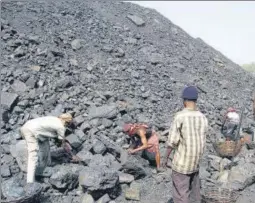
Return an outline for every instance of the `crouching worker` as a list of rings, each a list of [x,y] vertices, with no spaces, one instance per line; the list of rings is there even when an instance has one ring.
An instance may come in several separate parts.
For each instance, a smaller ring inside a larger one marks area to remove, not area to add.
[[[51,116],[47,116],[33,119],[28,121],[21,127],[20,132],[23,138],[26,140],[28,153],[27,177],[27,183],[31,183],[35,181],[35,175],[41,175],[46,167],[50,162],[50,147],[49,138],[54,138],[58,140],[62,140],[62,146],[67,153],[71,154],[71,146],[65,140],[65,130],[67,129],[64,127],[72,121],[72,116],[68,112],[57,117]],[[74,156],[71,158],[76,159],[76,157]]]
[[[157,166],[157,170],[160,171],[160,159],[159,144],[159,140],[157,135],[156,132],[148,128],[148,126],[144,124],[125,124],[123,128],[123,131],[129,135],[132,143],[130,149],[127,151],[131,154],[133,154],[139,151],[142,151],[142,157],[150,162],[151,165],[155,165]]]

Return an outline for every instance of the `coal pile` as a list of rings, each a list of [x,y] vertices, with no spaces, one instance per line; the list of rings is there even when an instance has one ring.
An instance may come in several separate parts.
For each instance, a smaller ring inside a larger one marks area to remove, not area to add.
[[[1,171],[2,181],[7,181],[14,177],[25,179],[26,163],[24,144],[18,130],[27,120],[46,115],[58,115],[63,112],[70,112],[74,113],[75,127],[67,132],[67,138],[82,160],[82,164],[73,164],[67,159],[60,160],[60,153],[52,142],[52,152],[53,162],[47,169],[41,180],[44,188],[41,202],[84,203],[131,202],[136,201],[146,203],[167,202],[171,197],[171,175],[169,171],[161,175],[156,175],[153,168],[139,156],[126,156],[124,149],[128,143],[127,136],[122,133],[122,124],[126,122],[146,122],[160,133],[162,156],[165,149],[166,133],[175,112],[182,108],[180,93],[185,85],[196,84],[200,92],[199,107],[209,120],[210,129],[207,141],[207,150],[201,165],[201,177],[205,183],[208,178],[218,180],[222,171],[219,163],[228,161],[215,156],[212,144],[219,136],[221,120],[226,108],[231,105],[240,110],[245,107],[244,127],[255,127],[252,115],[252,92],[255,87],[254,77],[201,40],[193,38],[154,10],[141,7],[130,3],[109,1],[65,0],[58,1],[48,0],[26,2],[22,1],[8,2],[1,2],[1,29],[2,33],[1,76],[1,108],[2,112],[1,127],[1,148],[2,152],[1,163]],[[252,170],[255,166],[254,149],[245,149],[235,160],[237,164],[229,170],[235,170],[229,176],[239,190],[243,192],[245,198],[253,196],[255,176]],[[239,175],[241,169],[246,175]],[[244,202],[255,202],[251,199]]]

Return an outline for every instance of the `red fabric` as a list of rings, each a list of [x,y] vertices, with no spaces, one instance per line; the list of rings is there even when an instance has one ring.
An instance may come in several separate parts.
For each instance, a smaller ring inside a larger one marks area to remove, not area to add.
[[[128,132],[132,126],[132,124],[124,124],[123,129],[124,132]]]
[[[127,133],[130,137],[135,135],[136,131],[140,128],[144,128],[147,129],[148,127],[149,126],[145,124],[141,124],[137,123],[135,124],[125,124],[123,127],[123,131]],[[157,150],[159,145],[159,140],[157,134],[153,130],[152,135],[147,141],[149,146],[150,145],[152,146],[148,148],[146,150],[149,152],[156,153]]]
[[[152,135],[150,138],[149,138],[147,142],[148,142],[148,145],[153,145],[145,150],[149,151],[148,152],[156,153],[157,150],[159,145],[159,140],[157,135],[154,131]]]
[[[236,112],[236,111],[233,107],[229,107],[227,111],[228,112]]]
[[[147,130],[148,126],[145,124],[125,124],[123,127],[123,131],[127,133],[129,136],[133,136],[135,134],[136,130],[138,130],[140,128],[146,128]]]

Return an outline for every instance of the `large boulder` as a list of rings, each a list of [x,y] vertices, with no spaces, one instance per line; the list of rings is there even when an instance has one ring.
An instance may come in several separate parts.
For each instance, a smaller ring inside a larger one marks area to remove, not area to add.
[[[78,181],[79,173],[82,169],[83,168],[82,165],[70,164],[66,165],[57,165],[57,166],[53,168],[53,175],[50,177],[49,182],[56,188],[61,190],[64,189],[68,189],[70,190],[74,188],[78,185]]]
[[[125,157],[123,155],[121,166],[122,164],[121,170],[126,173],[133,175],[135,178],[136,179],[144,177],[147,175],[147,172],[145,168],[147,164],[148,167],[148,163],[146,163],[138,156],[131,155],[130,157],[129,155]]]
[[[100,140],[94,139],[93,142],[93,149],[94,153],[98,154],[102,154],[108,149],[106,147]]]
[[[79,183],[82,188],[89,191],[100,191],[110,189],[116,187],[119,183],[119,177],[117,172],[112,170],[105,167],[97,167],[93,168],[85,167],[79,174]]]
[[[103,195],[98,201],[97,199],[97,203],[109,203],[111,200],[108,194]]]
[[[106,135],[100,134],[97,137],[97,139],[101,141],[105,146],[106,147],[108,152],[112,154],[117,158],[120,159],[121,157],[122,156],[126,154],[125,151],[123,151],[121,147],[120,147],[116,144],[108,137]]]
[[[239,190],[243,190],[244,189],[255,182],[255,164],[253,163],[244,163],[244,164],[233,167],[230,172],[228,178],[228,182],[229,186]]]
[[[5,178],[8,177],[12,176],[11,175],[10,167],[8,165],[4,164],[2,165],[1,166],[1,176]]]
[[[15,145],[11,145],[10,150],[11,154],[16,160],[18,164],[21,171],[26,172],[27,172],[27,164],[28,158],[27,145],[25,140],[22,140],[18,141]]]
[[[126,184],[130,183],[134,181],[134,176],[126,173],[121,172],[117,173],[119,174],[119,182],[122,183]]]
[[[81,159],[84,164],[89,165],[90,163],[94,158],[92,153],[86,149],[82,149],[81,151],[77,153],[77,156]]]
[[[27,89],[27,88],[26,84],[18,80],[15,80],[13,84],[11,86],[13,90],[17,93],[22,93],[26,91]]]
[[[128,15],[127,18],[137,26],[144,26],[145,25],[145,21],[141,18],[135,15]]]
[[[76,39],[72,41],[71,44],[73,50],[77,50],[81,49],[83,45],[82,44],[82,40],[78,39]]]
[[[213,170],[220,171],[221,166],[220,162],[221,163],[222,160],[223,159],[217,156],[211,155],[208,156],[210,166]]]
[[[23,188],[24,182],[23,182],[17,177],[13,177],[9,179],[2,182],[1,185],[1,192],[4,197],[8,199],[13,199],[23,197],[25,194],[25,190]]]
[[[91,195],[86,193],[87,194],[82,195],[81,199],[81,203],[95,203],[95,202],[92,196]]]
[[[141,189],[141,187],[139,183],[134,182],[129,186],[131,187],[127,189],[125,193],[125,198],[129,200],[131,200],[140,201],[141,191],[140,187]]]
[[[103,156],[100,154],[95,154],[92,159],[89,163],[88,165],[93,168],[98,166],[98,165],[102,166],[106,166],[106,167],[110,168],[112,164],[112,160],[107,157],[108,156]]]
[[[95,118],[111,118],[115,117],[118,113],[117,106],[114,104],[109,104],[111,105],[106,105],[99,107],[92,106],[89,110],[89,117],[91,120]]]
[[[15,93],[1,92],[1,105],[3,109],[7,110],[11,110],[16,104],[18,100],[18,95]]]
[[[78,135],[74,134],[70,134],[72,135],[68,135],[66,138],[73,148],[77,149],[78,148],[82,145],[82,141],[79,139]]]

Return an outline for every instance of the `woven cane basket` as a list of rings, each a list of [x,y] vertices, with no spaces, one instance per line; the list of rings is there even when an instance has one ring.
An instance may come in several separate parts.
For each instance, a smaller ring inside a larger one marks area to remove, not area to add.
[[[36,183],[32,183],[36,186],[34,188],[33,186],[33,191],[27,192],[26,191],[26,195],[23,197],[11,200],[1,200],[2,203],[40,203],[40,196],[43,189],[43,188],[38,182],[38,184]]]
[[[240,153],[242,146],[243,146],[241,141],[239,140],[237,141],[229,141],[221,142],[217,142],[213,144],[214,148],[218,154],[219,156],[224,157],[234,157]]]
[[[204,190],[203,188],[202,197],[202,202],[205,203],[235,203],[239,195],[238,191],[232,190],[234,189],[229,189],[220,187],[217,185],[213,185],[211,186],[207,186]]]

